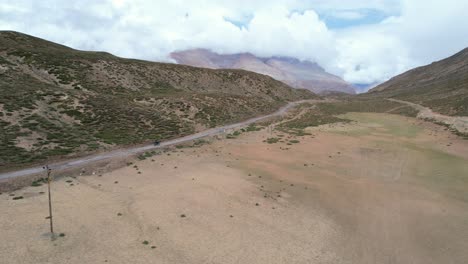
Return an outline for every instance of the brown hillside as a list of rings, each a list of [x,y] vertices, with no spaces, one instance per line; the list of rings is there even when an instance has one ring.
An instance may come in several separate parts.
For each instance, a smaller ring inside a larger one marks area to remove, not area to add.
[[[120,145],[141,143],[156,139],[165,139],[183,136],[201,129],[244,119],[273,111],[287,102],[316,96],[309,91],[293,89],[286,85],[267,76],[241,70],[212,70],[186,66],[120,58],[107,53],[79,51],[38,38],[15,32],[3,31],[0,35],[0,129],[2,136],[0,144],[0,166],[39,161],[53,156],[74,155]]]
[[[370,90],[368,95],[382,97],[390,97],[408,101],[426,106],[431,108],[435,111],[443,114],[452,115],[468,116],[468,48],[467,48],[450,57],[432,64],[414,69],[395,77],[384,83]]]

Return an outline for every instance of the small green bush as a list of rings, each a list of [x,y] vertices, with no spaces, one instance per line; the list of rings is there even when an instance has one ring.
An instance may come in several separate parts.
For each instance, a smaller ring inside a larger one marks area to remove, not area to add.
[[[273,144],[279,142],[280,139],[278,138],[268,138],[264,141],[269,144]]]

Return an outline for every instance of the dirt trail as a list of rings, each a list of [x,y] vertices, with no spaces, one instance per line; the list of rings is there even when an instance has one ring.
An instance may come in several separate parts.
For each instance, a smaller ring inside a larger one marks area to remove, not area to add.
[[[387,100],[396,102],[408,105],[419,111],[417,117],[421,119],[429,119],[449,125],[451,128],[455,129],[459,132],[464,133],[468,133],[468,117],[464,116],[449,116],[434,112],[429,108],[421,105],[406,101],[394,99],[387,99]]]
[[[275,112],[270,114],[249,119],[238,123],[232,124],[210,129],[197,133],[183,137],[170,140],[163,142],[159,146],[151,145],[116,150],[93,155],[72,160],[64,161],[48,165],[55,170],[63,170],[113,158],[119,158],[129,156],[151,150],[161,148],[211,136],[222,134],[228,130],[240,128],[256,122],[277,116],[280,116],[284,114],[293,107],[299,104],[307,102],[313,103],[320,100],[300,100],[302,101],[290,102]],[[0,180],[9,179],[34,174],[41,173],[43,170],[42,166],[38,166],[30,168],[2,173],[0,173]]]

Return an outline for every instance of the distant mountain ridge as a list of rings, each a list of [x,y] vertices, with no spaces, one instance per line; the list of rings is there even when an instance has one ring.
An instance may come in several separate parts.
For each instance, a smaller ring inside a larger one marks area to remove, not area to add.
[[[437,112],[442,114],[449,115],[468,116],[468,48],[465,49],[450,57],[421,67],[416,68],[394,77],[388,81],[370,90],[365,96],[369,96],[388,97],[408,101],[428,107]]]
[[[308,61],[301,61],[295,58],[287,57],[270,57],[264,58],[258,57],[250,53],[224,54],[219,54],[206,49],[192,49],[190,50],[180,51],[169,54],[177,63],[182,64],[199,67],[215,69],[242,69],[268,75],[289,85],[296,88],[303,88],[321,94],[326,94],[332,92],[339,92],[351,94],[356,94],[354,87],[337,76],[328,73],[316,63]]]

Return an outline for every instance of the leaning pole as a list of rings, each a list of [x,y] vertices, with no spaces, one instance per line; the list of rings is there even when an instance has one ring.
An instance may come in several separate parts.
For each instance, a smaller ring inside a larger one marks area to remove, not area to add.
[[[50,229],[52,237],[52,238],[54,237],[53,224],[52,208],[51,195],[51,174],[51,170],[47,164],[44,168],[47,172],[48,193],[49,214],[50,225]]]

